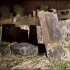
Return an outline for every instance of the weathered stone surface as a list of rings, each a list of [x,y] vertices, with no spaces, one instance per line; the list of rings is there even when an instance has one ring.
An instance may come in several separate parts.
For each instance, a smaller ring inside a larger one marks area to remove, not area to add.
[[[40,11],[38,14],[40,22],[42,29],[43,39],[46,49],[47,54],[49,59],[51,60],[51,58],[54,59],[56,59],[60,57],[59,53],[60,55],[59,50],[59,48],[53,48],[49,50],[50,45],[49,48],[47,45],[48,43],[53,41],[54,42],[58,42],[62,39],[60,29],[59,31],[59,26],[57,14],[52,13],[48,12]],[[58,47],[59,47],[59,46],[58,45]],[[52,50],[53,50],[53,51],[52,52]],[[61,51],[61,53],[62,53],[62,52]],[[49,53],[49,54],[48,55],[48,53]],[[56,53],[56,54],[55,55],[55,53]]]
[[[61,39],[61,34],[59,28],[58,19],[57,14],[52,13],[48,12],[40,11],[39,14],[39,18],[42,29],[43,37],[45,45],[46,44],[51,41],[55,41],[54,42],[62,40]]]
[[[37,35],[38,43],[44,43],[43,40],[42,30],[41,26],[38,26],[36,27],[37,31]]]
[[[48,44],[49,49],[47,51],[47,55],[49,60],[51,61],[55,61],[60,60],[63,55],[64,57],[65,52],[62,46],[63,45],[61,45],[57,43],[52,43],[54,44]]]
[[[68,36],[70,36],[70,19],[66,19],[68,20],[60,20],[59,23],[61,34],[63,39],[64,39]]]
[[[41,26],[42,30],[43,38],[43,40],[45,44],[46,47],[47,45],[50,40],[48,28],[46,23],[45,16],[45,12],[44,11],[40,11],[39,13],[38,11],[38,14]]]
[[[30,25],[29,29],[30,27],[29,34],[29,43],[36,45],[38,44],[37,33],[37,29],[35,25]]]
[[[38,54],[38,47],[28,43],[17,43],[12,46],[11,47],[12,53],[16,54],[27,55]]]
[[[58,23],[59,23],[58,20],[57,14],[52,13],[48,12],[46,12],[45,15],[46,25],[47,25],[50,38],[50,40],[55,42],[61,40],[61,35]]]
[[[15,24],[6,24],[2,26],[2,41],[11,42],[28,42],[28,30],[21,29],[20,27],[16,27]]]

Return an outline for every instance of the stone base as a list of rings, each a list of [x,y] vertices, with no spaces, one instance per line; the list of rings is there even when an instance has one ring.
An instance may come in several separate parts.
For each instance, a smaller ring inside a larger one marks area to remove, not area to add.
[[[31,55],[38,54],[38,46],[35,46],[31,44],[27,43],[18,43],[14,44],[12,47],[11,45],[11,49],[12,53],[16,54],[27,55]]]

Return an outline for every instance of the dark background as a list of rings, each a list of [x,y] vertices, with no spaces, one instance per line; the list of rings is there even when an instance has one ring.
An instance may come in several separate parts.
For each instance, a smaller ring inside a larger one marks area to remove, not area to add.
[[[70,0],[0,0],[0,6],[5,5],[9,7],[13,6],[17,4],[21,5],[26,11],[30,11],[35,10],[39,7],[40,7],[40,6],[42,3],[48,5],[48,7],[58,9],[56,10],[69,9],[70,7]]]

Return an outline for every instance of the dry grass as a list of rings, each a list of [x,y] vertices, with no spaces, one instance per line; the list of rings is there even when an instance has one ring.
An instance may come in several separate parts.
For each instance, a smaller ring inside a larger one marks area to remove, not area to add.
[[[25,56],[17,55],[9,54],[5,56],[0,56],[0,70],[16,70],[14,69],[19,70],[23,70],[27,69],[25,70],[30,69],[30,70],[33,69],[31,70],[35,69],[33,70],[37,69],[35,70],[47,69],[51,68],[51,64],[47,59],[45,56],[32,55],[30,56]]]
[[[9,54],[4,56],[0,55],[0,70],[10,70],[13,66],[17,65],[22,62],[22,59],[20,55],[14,56],[16,55]]]
[[[70,48],[69,45],[70,47],[69,43],[70,45],[70,41],[64,41],[63,44],[64,45],[66,50],[66,54],[62,59],[62,60],[57,62],[51,63],[45,55],[42,56],[36,55],[25,56],[19,55],[8,54],[4,56],[0,55],[0,70],[69,70],[70,68],[70,51],[67,50]],[[67,48],[67,46],[68,46],[68,47]]]
[[[25,56],[17,55],[9,54],[5,56],[0,56],[0,70],[68,70],[70,67],[70,62],[62,61],[64,60],[56,62],[53,63],[49,62],[46,56],[33,55],[29,56]]]

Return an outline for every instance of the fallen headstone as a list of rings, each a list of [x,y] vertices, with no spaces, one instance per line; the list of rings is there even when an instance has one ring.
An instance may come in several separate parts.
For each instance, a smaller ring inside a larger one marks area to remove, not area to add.
[[[43,40],[45,44],[46,47],[47,45],[50,40],[49,32],[48,29],[45,18],[45,12],[44,11],[40,11],[39,10],[38,15],[40,22],[41,28],[42,28]]]
[[[56,61],[61,59],[61,58],[64,54],[65,53],[63,47],[62,49],[62,45],[58,44],[58,43],[62,38],[60,30],[60,28],[58,20],[57,14],[52,13],[48,12],[40,11],[39,14],[39,18],[42,29],[43,37],[46,48],[47,54],[48,59],[51,61]],[[57,42],[56,45],[55,45],[48,43],[53,41],[53,42]]]
[[[60,29],[59,28],[59,24],[57,14],[56,14],[49,12],[40,11],[39,14],[38,12],[40,22],[42,29],[42,30],[44,41],[45,44],[51,41],[55,41],[53,42],[60,41],[62,39]]]
[[[17,43],[13,45],[12,44],[11,49],[12,53],[16,54],[27,55],[38,54],[38,46],[35,46],[31,44],[27,43]]]
[[[45,16],[46,24],[47,25],[50,38],[50,40],[56,42],[57,40],[57,42],[61,40],[62,38],[61,37],[61,33],[60,32],[58,19],[57,14],[52,13],[48,12],[45,12]]]
[[[43,39],[41,26],[36,26],[37,31],[37,35],[38,43],[44,44],[43,43]]]

